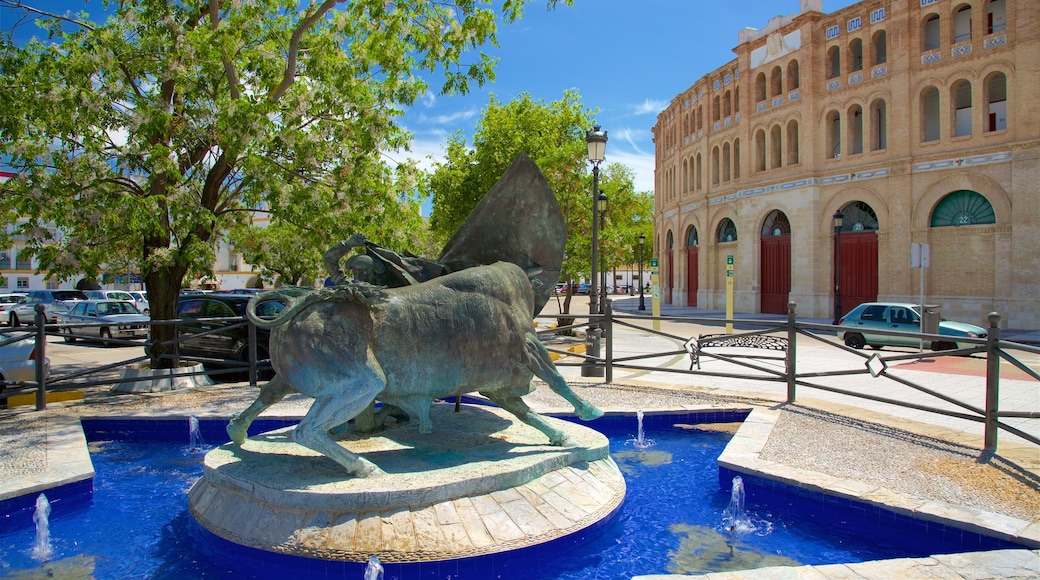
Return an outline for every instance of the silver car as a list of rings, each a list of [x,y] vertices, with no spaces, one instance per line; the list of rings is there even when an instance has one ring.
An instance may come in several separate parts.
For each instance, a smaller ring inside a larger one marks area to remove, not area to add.
[[[122,339],[148,338],[150,317],[140,312],[131,301],[113,300],[88,300],[76,303],[68,312],[58,314],[58,324],[66,342],[70,343],[75,342],[78,338],[100,340],[103,345],[109,346],[113,338]]]
[[[30,382],[36,380],[36,358],[35,337],[30,337],[11,344],[0,346],[0,391],[4,388],[7,382]],[[46,375],[49,371],[49,361],[45,361],[44,371]],[[0,334],[0,342],[8,338],[8,334]]]
[[[0,295],[0,324],[9,325],[11,312],[18,303],[25,299],[26,294],[22,293],[5,293]]]
[[[57,314],[68,310],[71,305],[78,301],[86,300],[87,296],[82,291],[76,290],[31,290],[26,298],[15,306],[9,314],[9,326],[15,327],[21,324],[27,324],[31,325],[35,323],[35,307],[38,303],[45,307],[46,324],[57,324]]]

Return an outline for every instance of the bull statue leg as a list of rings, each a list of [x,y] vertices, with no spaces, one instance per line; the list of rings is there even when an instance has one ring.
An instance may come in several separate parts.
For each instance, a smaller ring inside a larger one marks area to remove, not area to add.
[[[592,420],[602,416],[603,412],[577,395],[569,386],[564,378],[555,367],[547,350],[534,334],[526,333],[525,364],[535,375],[549,385],[551,389],[572,405],[578,417],[583,420]]]
[[[552,445],[561,446],[569,446],[575,444],[565,433],[552,427],[541,415],[531,410],[521,397],[500,392],[480,392],[485,396],[500,407],[511,413],[525,423],[539,430],[548,437]]]
[[[235,444],[240,445],[244,443],[247,437],[247,431],[251,423],[265,410],[278,402],[288,394],[297,391],[280,375],[276,375],[273,379],[261,387],[257,398],[247,409],[235,415],[227,425],[226,430],[231,439]]]

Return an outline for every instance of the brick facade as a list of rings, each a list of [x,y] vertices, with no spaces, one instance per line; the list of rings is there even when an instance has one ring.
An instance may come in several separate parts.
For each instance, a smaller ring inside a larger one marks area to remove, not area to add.
[[[764,28],[739,30],[735,59],[698,79],[661,113],[653,130],[656,150],[654,254],[661,258],[661,299],[666,302],[721,309],[726,305],[726,256],[734,256],[734,305],[737,312],[762,312],[763,272],[775,271],[759,263],[763,233],[790,236],[790,300],[797,303],[800,317],[829,317],[835,310],[835,257],[832,218],[839,211],[855,218],[842,227],[843,234],[876,231],[876,258],[865,265],[861,256],[841,270],[846,285],[875,279],[877,300],[919,301],[921,271],[910,267],[910,244],[929,244],[931,262],[924,274],[924,302],[941,306],[944,317],[985,325],[988,312],[1000,312],[1005,328],[1040,328],[1040,58],[1040,11],[1032,0],[866,0],[829,15],[822,12],[820,0],[801,0],[799,14],[774,17]],[[688,240],[697,238],[697,292],[688,293]],[[719,228],[727,218],[736,225],[737,241],[720,241]],[[769,231],[778,210],[791,226]],[[845,287],[842,296],[861,289]]]

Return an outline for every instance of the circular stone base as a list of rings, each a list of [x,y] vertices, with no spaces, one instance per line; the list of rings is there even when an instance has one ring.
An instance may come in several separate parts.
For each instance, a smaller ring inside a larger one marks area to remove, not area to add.
[[[115,383],[110,391],[126,393],[151,393],[213,385],[213,381],[205,374],[193,374],[189,373],[201,373],[204,369],[202,364],[198,364],[170,369],[152,369],[145,363],[144,365],[128,365],[121,370],[120,381],[128,381]]]
[[[383,562],[420,562],[480,556],[540,544],[578,532],[614,513],[625,497],[625,480],[610,456],[607,437],[587,427],[554,418],[545,419],[568,434],[574,444],[568,447],[549,446],[546,436],[502,410],[494,407],[464,406],[455,414],[452,404],[434,404],[430,410],[435,432],[422,436],[414,422],[390,428],[371,437],[352,436],[339,444],[371,460],[386,474],[362,479],[349,476],[334,461],[290,441],[288,428],[252,437],[240,448],[229,443],[206,454],[204,474],[189,491],[189,509],[197,521],[212,533],[239,544],[270,551],[320,559],[363,562],[373,553]]]

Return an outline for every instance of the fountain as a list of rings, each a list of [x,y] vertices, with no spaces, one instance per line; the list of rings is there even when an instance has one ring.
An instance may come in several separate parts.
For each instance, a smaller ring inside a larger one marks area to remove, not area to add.
[[[656,442],[652,439],[646,438],[644,433],[643,420],[644,414],[642,410],[638,410],[637,413],[637,423],[638,429],[636,438],[627,440],[625,444],[633,446],[640,450],[643,450],[653,446]]]
[[[748,533],[753,532],[757,529],[752,522],[750,518],[744,511],[745,494],[742,477],[736,475],[732,481],[731,499],[729,504],[723,513],[723,526],[732,539],[735,540]]]
[[[202,438],[198,416],[189,416],[189,452],[196,453],[202,450],[202,447],[206,445],[205,440]]]
[[[379,561],[378,556],[374,555],[371,555],[365,568],[363,579],[366,580],[383,580],[384,574],[383,568]]]
[[[34,560],[42,562],[46,562],[50,560],[53,555],[53,551],[50,541],[49,518],[51,507],[46,495],[41,493],[36,500],[36,506],[33,518],[36,530],[36,535],[31,555]]]

